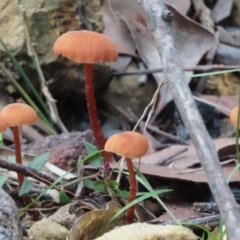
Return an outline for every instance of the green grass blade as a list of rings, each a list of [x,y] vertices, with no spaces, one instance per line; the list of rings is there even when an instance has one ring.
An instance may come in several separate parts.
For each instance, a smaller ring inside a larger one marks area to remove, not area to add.
[[[38,101],[41,105],[45,111],[48,115],[49,117],[50,115],[49,110],[46,105],[44,101],[42,99],[40,95],[37,91],[36,89],[26,74],[20,65],[17,60],[2,40],[0,37],[0,42],[5,50],[8,56],[11,60],[19,72],[30,88]]]
[[[30,106],[34,109],[41,119],[45,122],[49,129],[53,134],[55,134],[57,133],[53,126],[51,124],[45,116],[32,100],[25,90],[21,87],[21,86],[8,70],[4,67],[4,66],[0,61],[0,68],[6,76],[13,84],[23,97]]]
[[[167,189],[165,190],[158,190],[153,192],[149,192],[144,194],[141,196],[137,198],[133,201],[129,203],[120,210],[115,214],[114,214],[112,218],[110,219],[108,224],[120,215],[126,210],[132,206],[146,199],[151,197],[155,197],[156,195],[172,191],[173,190]]]
[[[80,161],[78,163],[75,167],[72,168],[64,174],[56,179],[52,184],[45,188],[45,190],[39,195],[29,204],[23,208],[23,209],[18,212],[21,213],[25,210],[26,210],[42,197],[46,192],[52,188],[58,183],[68,174],[73,171],[79,166],[81,165],[86,161],[93,157],[103,151],[98,151],[86,157]]]
[[[195,78],[198,77],[210,76],[214,75],[218,75],[227,73],[238,72],[240,71],[240,69],[235,69],[231,70],[227,70],[219,71],[204,73],[198,74],[186,74],[187,77]]]
[[[135,165],[134,168],[138,175],[136,177],[139,182],[151,193],[155,191],[154,190],[146,178],[139,170]],[[168,208],[161,199],[157,196],[154,197],[166,211],[178,225],[182,225],[180,223]]]

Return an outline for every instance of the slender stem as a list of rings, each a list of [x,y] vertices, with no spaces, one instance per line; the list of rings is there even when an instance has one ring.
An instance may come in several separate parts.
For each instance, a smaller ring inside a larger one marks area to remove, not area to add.
[[[13,134],[15,146],[15,153],[16,163],[22,164],[21,149],[20,139],[19,128],[18,126],[15,126],[11,129],[13,130]],[[21,187],[24,180],[24,176],[22,174],[18,173],[17,173],[19,184],[20,188]]]
[[[86,87],[86,95],[88,110],[88,112],[91,128],[94,136],[99,149],[104,149],[104,146],[106,141],[101,128],[98,118],[95,100],[94,93],[93,71],[93,65],[91,64],[84,64],[85,79]],[[112,154],[109,152],[102,152],[103,156],[108,162],[112,161]]]
[[[18,126],[14,126],[13,128],[12,126],[14,140],[15,146],[15,153],[16,163],[21,164],[22,164],[21,147],[20,139],[19,128]],[[24,175],[20,174],[22,173],[17,172],[18,181],[19,183],[19,187],[21,187],[23,183],[24,179]],[[28,196],[22,196],[23,201],[27,204],[30,204],[32,201],[32,199]],[[32,214],[34,220],[38,220],[38,219],[40,215],[38,211],[33,211]],[[36,207],[34,206],[33,206],[31,207]]]
[[[130,190],[129,191],[129,203],[136,199],[136,195],[137,189],[136,191],[137,183],[135,173],[133,166],[132,159],[128,158],[126,158],[126,163],[129,173]],[[135,206],[133,205],[132,207],[128,208],[126,215],[127,222],[130,224],[133,223],[134,216],[134,212]]]

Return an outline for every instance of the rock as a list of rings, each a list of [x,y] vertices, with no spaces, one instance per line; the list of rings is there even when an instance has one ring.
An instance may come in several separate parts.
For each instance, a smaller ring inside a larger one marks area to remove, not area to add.
[[[0,188],[0,240],[19,240],[23,239],[21,225],[19,217],[18,218],[17,208],[14,201],[13,200],[4,190]]]
[[[89,30],[102,31],[103,29],[103,23],[100,10],[101,6],[101,0],[42,0],[31,1],[25,0],[16,1],[8,0],[1,0],[0,7],[0,37],[14,55],[27,55],[26,42],[26,34],[25,34],[22,10],[25,10],[28,29],[32,43],[35,48],[36,52],[39,56],[40,63],[43,64],[50,63],[56,60],[58,58],[53,53],[52,48],[56,38],[67,31],[73,30],[77,30],[88,27]],[[1,45],[0,50],[3,56],[3,49]]]
[[[72,167],[70,162],[75,161],[76,163],[80,155],[83,158],[87,156],[86,150],[84,146],[84,142],[87,142],[93,145],[96,143],[93,136],[91,130],[87,130],[83,132],[77,132],[65,133],[57,135],[51,136],[46,137],[43,141],[40,141],[25,145],[22,146],[22,151],[33,154],[38,155],[48,152],[50,152],[49,158],[49,162],[67,171]]]
[[[67,204],[58,209],[54,214],[48,218],[59,224],[69,229],[71,228],[74,222],[78,217],[74,214],[71,214],[69,211],[70,205],[71,207],[71,203],[69,204]]]
[[[40,65],[51,93],[56,100],[60,111],[60,115],[64,115],[67,120],[71,119],[71,115],[76,115],[75,105],[79,112],[82,110],[81,105],[85,106],[85,85],[82,65],[80,65],[62,57],[58,57],[54,54],[52,49],[55,41],[59,36],[67,31],[85,29],[102,32],[104,27],[101,10],[102,0],[38,0],[34,1],[24,0],[17,1],[9,0],[0,0],[0,37],[19,62],[21,66],[38,91],[41,92],[41,85],[35,68],[29,55],[24,27],[23,17],[21,9],[24,9],[26,13],[26,21],[29,31],[31,42],[34,47],[38,57]],[[112,73],[110,66],[106,64],[94,66],[94,79],[96,83],[95,87],[96,91],[107,87]],[[32,96],[34,96],[16,68],[9,59],[1,44],[0,45],[0,57],[5,66],[26,91]],[[0,88],[4,88],[8,79],[0,70],[0,83]],[[65,109],[71,104],[71,108]]]
[[[174,225],[164,225],[166,226],[158,225],[153,225],[145,223],[134,223],[134,224],[118,227],[100,237],[96,238],[96,240],[124,240],[128,239],[135,240],[197,240],[198,238],[191,230],[185,227]]]
[[[47,218],[43,218],[42,220],[35,223],[32,226],[29,230],[28,233],[29,239],[34,240],[53,240],[51,239],[58,240],[65,240],[68,233],[68,230],[64,227],[58,224]]]

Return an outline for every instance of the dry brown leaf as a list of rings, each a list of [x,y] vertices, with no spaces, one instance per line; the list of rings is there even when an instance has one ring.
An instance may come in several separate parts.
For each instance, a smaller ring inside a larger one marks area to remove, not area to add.
[[[176,46],[178,51],[180,55],[184,54],[182,60],[184,67],[188,67],[190,68],[196,66],[205,53],[213,47],[216,46],[217,42],[215,36],[199,24],[195,22],[189,18],[179,13],[174,7],[168,6],[169,9],[174,13],[173,30],[174,37]]]
[[[184,205],[181,201],[177,200],[173,202],[169,201],[166,201],[165,204],[167,207],[175,217],[179,220],[183,220],[197,218],[202,217],[202,215],[201,214],[194,211],[193,210],[192,205],[187,205],[184,201]],[[172,219],[170,215],[168,214],[162,214],[162,215],[150,221],[151,222],[163,222],[172,221]]]
[[[238,97],[237,95],[233,96],[223,96],[207,95],[203,94],[199,96],[199,97],[205,100],[210,102],[211,103],[215,104],[215,106],[219,111],[223,113],[227,116],[229,116],[231,110],[237,105],[238,101]]]
[[[176,0],[164,0],[164,3],[169,5],[173,7],[178,10],[181,14],[185,15],[188,11],[191,5],[191,1],[189,0],[180,0],[182,1]]]
[[[195,169],[199,169],[200,165],[199,160],[194,147],[192,143],[188,148],[188,151],[178,155],[177,157],[173,158],[174,162],[171,166],[159,166],[157,161],[159,161],[173,155],[173,152],[177,152],[183,146],[172,146],[168,148],[149,155],[143,157],[141,161],[141,172],[144,174],[148,174],[153,176],[157,176],[172,179],[180,179],[195,182],[207,182],[206,177],[202,169],[197,171],[193,171],[195,166]],[[235,138],[223,138],[214,140],[215,145],[220,157],[228,155],[235,154]],[[228,164],[223,166],[222,166],[224,173],[225,177],[227,178],[235,167],[235,164]],[[238,172],[235,172],[230,182],[240,181],[240,177]],[[137,160],[134,160],[134,163],[137,167]]]
[[[211,16],[215,23],[217,23],[229,16],[231,12],[233,1],[234,0],[227,0],[229,1],[223,0],[218,0],[215,4],[213,10],[212,8]]]
[[[226,65],[230,65],[234,64],[236,65],[240,64],[240,50],[238,47],[232,46],[225,44],[220,43],[217,48],[215,57],[215,61],[218,63]]]
[[[172,24],[176,45],[180,55],[184,54],[183,60],[182,60],[184,67],[195,67],[204,54],[216,44],[215,36],[195,22],[181,14],[174,8],[169,5],[168,6],[175,16]],[[139,54],[149,69],[161,68],[161,61],[154,41],[147,27],[146,18],[144,14],[138,5],[135,0],[127,0],[121,1],[115,0],[111,0],[113,11],[118,18],[125,22],[131,32]],[[160,107],[158,108],[159,112],[163,109],[166,104],[172,100],[172,98],[165,83],[160,92],[161,97],[160,104],[159,102]],[[162,80],[164,75],[161,73],[153,73],[154,77],[158,83]]]
[[[103,6],[102,5],[103,20],[105,25],[104,34],[108,35],[113,40],[116,45],[118,52],[130,55],[136,55],[136,49],[134,41],[125,23],[115,16],[112,10],[110,0],[105,0]],[[119,56],[118,61],[112,65],[114,69],[118,71],[124,71],[132,59],[132,57],[128,56]]]
[[[110,220],[114,214],[118,212],[121,208],[118,203],[112,201],[110,202],[109,202],[106,209],[95,210],[87,213],[77,219],[74,223],[74,224],[70,230],[68,235],[67,240],[90,240],[94,239],[98,236],[99,236],[113,228],[113,227],[123,225],[123,220],[124,214],[122,214],[113,221],[108,225],[107,225]]]
[[[196,164],[199,164],[199,160],[197,155],[195,149],[194,145],[191,143],[188,147],[188,151],[184,152],[173,158],[174,162],[174,167],[177,168],[185,169],[191,167]],[[153,154],[142,157],[142,164],[146,164],[147,165],[151,160],[151,165],[158,165],[156,161],[160,161],[163,158],[167,158],[168,156],[172,156],[173,152],[175,152],[180,151],[178,150],[184,147],[182,146],[174,145],[161,151],[159,151]],[[223,148],[234,145],[236,141],[234,138],[218,138],[220,139],[215,139],[214,141],[217,151],[219,151]],[[151,156],[154,155],[154,157]]]

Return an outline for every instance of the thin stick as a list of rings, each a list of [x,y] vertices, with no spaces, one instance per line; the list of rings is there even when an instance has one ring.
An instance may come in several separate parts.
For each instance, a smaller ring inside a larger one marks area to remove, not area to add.
[[[240,215],[239,208],[229,187],[224,176],[223,171],[219,163],[219,159],[217,153],[216,148],[205,127],[201,116],[199,113],[187,83],[180,59],[177,51],[175,47],[172,33],[171,22],[173,18],[173,14],[167,9],[162,0],[137,0],[143,10],[146,14],[149,28],[156,43],[157,48],[161,58],[164,72],[168,81],[168,85],[176,105],[180,113],[184,123],[188,130],[204,171],[207,177],[209,185],[215,200],[218,206],[225,225],[227,229],[229,240],[233,240],[240,239]]]
[[[143,114],[141,116],[135,125],[132,131],[136,131],[137,128],[149,111],[149,113],[148,118],[146,123],[145,126],[147,126],[147,124],[152,115],[153,111],[154,113],[154,108],[157,98],[159,91],[163,84],[164,84],[165,78],[160,82],[160,84],[158,86],[157,90],[155,92],[151,101],[146,107],[144,110]]]
[[[184,71],[197,71],[201,72],[219,70],[227,70],[240,69],[240,65],[230,65],[226,66],[222,65],[198,65],[198,66],[187,68],[183,68]],[[163,72],[163,68],[160,68],[156,69],[151,69],[141,70],[131,71],[125,72],[127,71],[119,72],[113,72],[112,76],[121,76],[132,75],[136,75],[151,74],[159,72]]]

